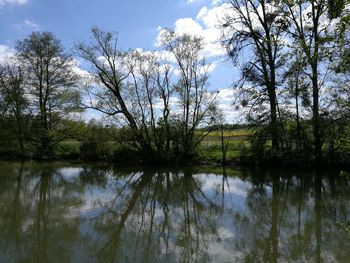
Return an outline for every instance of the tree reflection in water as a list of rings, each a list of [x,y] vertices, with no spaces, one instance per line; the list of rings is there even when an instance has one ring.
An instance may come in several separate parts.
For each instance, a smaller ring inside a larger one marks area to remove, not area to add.
[[[77,203],[79,194],[80,185],[67,182],[60,170],[50,166],[46,167],[40,166],[39,170],[37,166],[24,167],[23,165],[17,165],[8,171],[5,178],[2,173],[2,179],[0,183],[0,194],[2,199],[0,213],[0,250],[0,262],[65,262],[69,261],[70,246],[78,233],[78,219],[72,220],[65,220],[69,213],[70,204]],[[74,190],[75,194],[66,195],[68,188]]]
[[[204,168],[171,170],[163,168],[151,168],[135,170],[114,168],[107,166],[76,166],[57,164],[21,164],[9,165],[1,164],[0,169],[0,234],[0,262],[233,262],[292,262],[347,262],[350,255],[348,234],[336,223],[348,221],[350,216],[350,197],[349,176],[345,173],[337,173],[269,171],[244,171],[225,169]]]
[[[119,184],[118,195],[107,209],[108,213],[102,215],[96,219],[98,227],[111,234],[100,251],[100,258],[102,262],[108,260],[113,262],[119,259],[131,260],[134,262],[175,261],[175,253],[179,253],[177,260],[184,262],[191,262],[195,260],[207,261],[206,244],[210,235],[215,235],[214,217],[220,208],[205,196],[200,186],[200,180],[196,180],[190,172],[164,172],[144,171],[136,176],[133,174],[124,179],[126,184]]]

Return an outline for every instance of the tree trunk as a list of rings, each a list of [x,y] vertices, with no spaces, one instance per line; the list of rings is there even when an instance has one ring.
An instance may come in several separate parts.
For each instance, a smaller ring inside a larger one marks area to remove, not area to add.
[[[312,76],[313,94],[313,126],[314,146],[314,154],[316,163],[320,163],[322,156],[322,145],[320,129],[320,125],[319,106],[319,95],[318,80],[318,76],[317,65],[313,65],[312,70],[313,78]]]
[[[300,150],[301,148],[301,126],[300,121],[299,104],[299,74],[297,74],[296,81],[295,93],[295,97],[296,115],[297,133],[297,149]]]
[[[271,124],[272,146],[272,154],[275,155],[279,149],[279,133],[278,129],[277,110],[277,105],[275,88],[271,88],[270,86],[268,93],[269,93],[270,111]]]

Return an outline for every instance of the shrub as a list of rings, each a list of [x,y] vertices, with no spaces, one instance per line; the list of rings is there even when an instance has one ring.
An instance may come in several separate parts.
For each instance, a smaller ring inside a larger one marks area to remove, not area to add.
[[[80,150],[80,142],[76,141],[65,141],[56,145],[54,151],[55,156],[61,159],[66,159],[70,160],[75,159],[79,159],[80,155],[81,155]]]

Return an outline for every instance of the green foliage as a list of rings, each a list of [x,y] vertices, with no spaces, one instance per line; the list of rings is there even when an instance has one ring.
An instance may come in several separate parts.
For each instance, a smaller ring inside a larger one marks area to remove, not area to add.
[[[81,158],[84,160],[108,160],[112,154],[112,148],[110,142],[109,144],[110,139],[106,131],[102,126],[95,123],[90,123],[87,132],[82,140],[80,147]]]
[[[13,126],[10,120],[6,118],[1,118],[0,121],[0,128],[1,132],[0,141],[0,157],[3,158],[12,158],[18,155],[20,150],[19,147],[16,136],[15,132],[14,134]]]
[[[240,64],[242,78],[238,85],[242,91],[237,97],[243,107],[251,107],[247,119],[248,124],[234,124],[218,125],[221,114],[215,102],[217,94],[208,92],[210,66],[202,56],[205,43],[200,37],[185,34],[181,36],[173,30],[163,30],[160,38],[163,48],[173,56],[174,60],[170,63],[158,58],[154,53],[137,50],[123,52],[117,49],[117,35],[96,28],[92,29],[92,43],[76,45],[77,53],[94,68],[90,73],[102,84],[85,87],[91,104],[80,107],[81,91],[76,87],[77,78],[72,68],[75,62],[65,51],[59,40],[50,32],[35,32],[17,43],[14,65],[0,66],[0,156],[10,158],[25,156],[40,159],[60,158],[65,159],[104,160],[119,162],[176,162],[189,163],[193,160],[204,160],[218,162],[224,158],[219,129],[226,130],[223,136],[228,140],[227,159],[232,160],[247,156],[256,161],[279,161],[292,164],[310,163],[320,158],[325,163],[350,164],[349,85],[349,34],[350,16],[345,8],[347,0],[330,0],[316,4],[310,1],[281,1],[268,3],[276,8],[266,9],[259,26],[253,25],[249,15],[242,11],[243,6],[257,13],[263,1],[230,1],[238,16],[227,20],[222,26],[229,34],[225,44],[235,62]],[[88,123],[70,119],[70,112],[81,112],[83,108],[95,109],[111,117],[111,127],[95,121]],[[239,56],[244,49],[253,56],[246,61]],[[177,98],[177,104],[171,104],[172,98]],[[287,44],[283,40],[284,36],[290,39]],[[313,9],[304,15],[305,8]],[[333,24],[334,33],[328,24]],[[241,28],[242,23],[249,28]],[[177,70],[179,74],[170,74]],[[119,125],[113,126],[115,120]]]
[[[328,0],[328,14],[330,19],[333,19],[339,17],[343,11],[343,10],[345,6],[346,0]]]
[[[25,142],[29,135],[29,131],[28,127],[30,126],[31,118],[29,107],[29,100],[26,96],[24,77],[22,70],[19,66],[10,63],[0,66],[0,111],[2,114],[0,118],[1,129],[3,132],[0,140],[3,141],[2,145],[6,148],[6,152],[10,152],[15,156],[24,157],[28,154],[25,146]]]
[[[67,140],[57,144],[54,149],[54,155],[58,158],[60,159],[75,160],[79,159],[81,155],[80,150],[80,142],[73,140]]]
[[[140,161],[140,152],[129,144],[118,144],[113,147],[112,157],[112,161],[118,163],[126,163],[128,164],[138,162]]]
[[[339,226],[346,232],[350,239],[350,221],[346,221],[348,222],[337,222],[338,226]]]
[[[26,38],[17,42],[15,47],[17,63],[26,82],[25,89],[25,93],[30,101],[30,108],[34,117],[33,130],[31,135],[33,144],[34,157],[40,159],[49,159],[53,158],[53,152],[55,144],[64,139],[66,129],[62,127],[62,117],[73,111],[77,110],[80,100],[80,93],[74,88],[77,78],[72,68],[74,61],[65,51],[60,41],[50,32],[33,32]]]

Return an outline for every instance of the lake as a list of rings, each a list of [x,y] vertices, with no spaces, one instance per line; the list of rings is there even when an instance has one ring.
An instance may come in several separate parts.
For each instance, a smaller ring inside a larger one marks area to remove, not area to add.
[[[176,168],[157,167],[135,168],[119,168],[115,166],[99,164],[41,163],[10,164],[0,163],[0,262],[183,262],[350,262],[350,256],[350,199],[350,173],[330,171],[317,172],[309,171],[226,169],[219,167]]]

